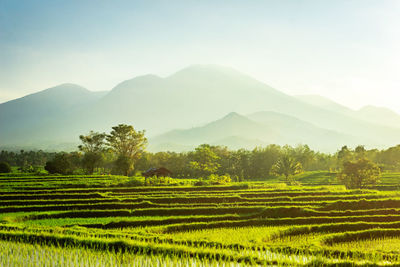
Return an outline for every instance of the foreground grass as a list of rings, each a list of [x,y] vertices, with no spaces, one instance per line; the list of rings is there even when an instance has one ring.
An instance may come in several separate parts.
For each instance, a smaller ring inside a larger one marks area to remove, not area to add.
[[[63,266],[67,267],[86,266],[100,266],[104,267],[125,266],[139,267],[144,266],[219,266],[240,266],[245,264],[232,263],[212,260],[193,258],[164,257],[147,255],[138,255],[116,251],[102,251],[90,250],[85,248],[67,247],[62,248],[51,246],[46,246],[35,244],[25,244],[10,242],[0,241],[0,266],[17,266],[26,267],[49,266]]]
[[[297,177],[314,186],[288,186],[278,183],[251,182],[247,184],[220,186],[184,186],[130,187],[124,182],[119,184],[118,177],[15,177],[0,178],[0,241],[0,266],[30,266],[25,263],[32,262],[32,266],[224,266],[261,265],[310,266],[400,266],[400,193],[395,191],[380,191],[371,189],[347,190],[342,185],[316,185],[332,178],[330,173],[313,172]],[[387,181],[395,181],[396,175],[388,176]],[[386,183],[386,189],[393,185]]]

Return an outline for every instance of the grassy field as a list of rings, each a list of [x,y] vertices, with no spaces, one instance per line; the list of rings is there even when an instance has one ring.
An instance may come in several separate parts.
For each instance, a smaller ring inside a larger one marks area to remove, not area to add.
[[[298,176],[304,186],[286,186],[279,181],[196,187],[190,185],[190,181],[185,181],[186,186],[167,185],[154,187],[129,187],[129,178],[112,176],[0,176],[0,266],[227,266],[260,265],[318,266],[400,266],[400,192],[389,188],[399,188],[400,174],[384,174],[382,184],[376,188],[357,190],[347,190],[342,186],[336,184],[334,174],[314,172]]]

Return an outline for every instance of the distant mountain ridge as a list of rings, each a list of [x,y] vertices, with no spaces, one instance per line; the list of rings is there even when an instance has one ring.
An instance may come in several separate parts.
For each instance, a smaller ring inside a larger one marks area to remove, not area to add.
[[[326,109],[332,111],[340,113],[359,119],[373,123],[379,124],[391,127],[400,128],[400,115],[393,111],[387,108],[374,106],[371,105],[365,106],[358,110],[354,110],[342,105],[335,102],[327,98],[321,96],[315,95],[298,95],[297,98],[309,104]]]
[[[38,135],[43,135],[44,139],[51,139],[51,136],[46,136],[41,130],[49,131],[49,129],[39,129],[45,125],[50,125],[56,120],[64,118],[71,113],[75,113],[86,106],[90,106],[105,94],[101,92],[92,92],[81,86],[74,84],[61,84],[61,85],[51,88],[13,100],[0,104],[0,145],[11,144],[23,145],[29,143],[29,139]]]
[[[359,116],[345,107],[338,108],[333,101],[319,101],[319,106],[303,99],[287,95],[267,85],[233,69],[214,65],[195,65],[183,69],[165,78],[154,75],[143,75],[120,83],[108,92],[96,93],[74,84],[65,84],[1,104],[0,109],[0,146],[26,146],[42,148],[54,146],[60,143],[78,144],[78,135],[92,130],[109,132],[111,126],[121,123],[133,124],[135,128],[146,130],[153,149],[172,147],[185,149],[206,141],[214,144],[223,143],[232,147],[262,145],[273,143],[281,144],[302,142],[319,149],[334,151],[342,145],[364,144],[372,147],[382,147],[398,144],[400,135],[400,120],[397,125],[397,115],[393,112],[390,124],[382,125],[381,114],[391,114],[386,110],[367,108],[358,112]],[[378,114],[375,120],[372,114]]]
[[[333,151],[344,144],[353,145],[359,144],[360,139],[356,137],[329,130],[319,128],[309,123],[293,117],[274,112],[266,112],[264,111],[251,114],[247,116],[240,115],[236,113],[231,113],[220,119],[203,126],[193,128],[184,130],[174,130],[151,139],[149,149],[156,152],[161,147],[168,150],[176,150],[177,144],[184,145],[187,149],[191,149],[203,143],[227,145],[228,147],[253,149],[254,147],[273,143],[283,145],[312,144],[312,148],[324,151]]]
[[[319,107],[332,111],[347,114],[353,111],[353,110],[330,99],[322,96],[316,95],[296,95],[295,97],[306,103]]]

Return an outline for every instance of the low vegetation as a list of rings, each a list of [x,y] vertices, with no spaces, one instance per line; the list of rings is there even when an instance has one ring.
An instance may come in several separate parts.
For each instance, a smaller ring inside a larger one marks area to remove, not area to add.
[[[400,242],[400,193],[396,191],[381,191],[374,189],[351,189],[338,185],[316,185],[311,183],[318,175],[329,178],[328,174],[321,172],[300,173],[297,179],[303,181],[303,186],[295,186],[277,182],[217,183],[196,184],[199,180],[163,178],[151,178],[149,183],[142,177],[131,177],[106,175],[78,176],[10,176],[6,174],[0,176],[0,265],[27,261],[32,266],[49,264],[49,259],[64,266],[113,266],[118,265],[141,266],[164,265],[185,266],[190,265],[203,266],[216,265],[235,266],[240,265],[343,266],[396,266],[400,264],[399,246]],[[393,186],[399,186],[400,174],[383,174],[382,183]],[[207,180],[227,179],[214,176]]]

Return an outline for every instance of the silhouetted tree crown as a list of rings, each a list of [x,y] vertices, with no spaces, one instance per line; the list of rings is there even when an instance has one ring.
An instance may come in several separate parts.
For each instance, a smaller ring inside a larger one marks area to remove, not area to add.
[[[0,173],[10,173],[12,170],[10,166],[7,162],[0,162]]]
[[[302,166],[300,162],[296,161],[296,159],[288,155],[289,154],[285,154],[279,158],[277,162],[273,165],[272,170],[272,174],[274,174],[280,176],[282,175],[286,177],[285,178],[286,183],[290,183],[294,181],[294,180],[293,176],[302,172],[303,171]]]
[[[147,145],[147,139],[145,136],[145,131],[136,131],[132,125],[118,124],[120,125],[112,127],[112,131],[106,137],[107,142],[109,147],[116,153],[117,157],[116,165],[120,167],[123,174],[127,175],[133,170],[134,164],[142,155]]]
[[[381,173],[380,168],[374,163],[368,159],[364,158],[359,159],[354,161],[347,161],[343,163],[343,167],[342,171],[338,174],[338,178],[346,187],[351,189],[360,188],[364,188],[367,186],[375,185],[379,180]]]

